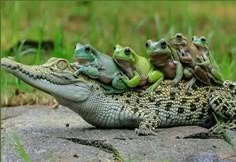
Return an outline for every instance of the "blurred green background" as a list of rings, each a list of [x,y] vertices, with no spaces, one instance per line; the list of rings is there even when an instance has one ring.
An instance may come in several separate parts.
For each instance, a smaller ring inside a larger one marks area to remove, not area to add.
[[[77,42],[90,43],[100,51],[108,54],[112,54],[113,46],[118,43],[122,45],[128,45],[136,50],[140,55],[146,55],[145,42],[149,39],[158,40],[163,37],[168,38],[178,32],[182,33],[191,39],[193,35],[200,36],[202,35],[208,38],[211,53],[222,71],[224,78],[236,81],[236,33],[236,3],[232,1],[230,2],[222,2],[218,1],[212,2],[171,1],[167,2],[163,1],[156,2],[152,1],[133,1],[129,2],[125,1],[34,1],[1,1],[1,57],[5,57],[9,54],[5,52],[19,40],[30,39],[39,41],[44,40],[53,40],[55,44],[55,50],[48,54],[42,54],[40,50],[35,54],[30,54],[22,56],[15,54],[18,61],[28,64],[40,64],[52,56],[65,58],[73,62],[73,53],[74,47]],[[1,70],[1,76],[2,96],[12,96],[16,87],[32,93],[32,88]]]

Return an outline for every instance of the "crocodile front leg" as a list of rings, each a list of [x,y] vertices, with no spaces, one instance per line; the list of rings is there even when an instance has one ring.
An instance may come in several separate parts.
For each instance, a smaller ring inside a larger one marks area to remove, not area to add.
[[[149,113],[151,114],[146,115],[143,121],[139,124],[139,128],[137,128],[135,129],[135,133],[139,135],[156,135],[158,134],[154,131],[156,131],[161,122],[161,121],[157,114],[153,113]]]
[[[225,119],[232,119],[236,118],[236,102],[235,98],[230,94],[232,93],[226,92],[216,92],[212,94],[211,95],[209,98],[209,102],[211,107],[216,113],[216,114]]]

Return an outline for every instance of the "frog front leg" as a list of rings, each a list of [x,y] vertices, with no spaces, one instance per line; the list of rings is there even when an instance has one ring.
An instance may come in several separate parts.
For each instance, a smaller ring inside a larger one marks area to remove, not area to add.
[[[125,75],[124,74],[121,78],[123,82],[124,81],[127,86],[131,88],[137,87],[139,84],[141,80],[141,76],[135,71],[134,72],[134,76],[130,79]]]
[[[174,62],[176,65],[176,75],[174,79],[172,81],[172,87],[175,87],[181,80],[183,76],[184,71],[183,68],[182,64],[178,61],[174,61]]]
[[[116,89],[123,90],[128,88],[126,84],[121,78],[120,74],[119,74],[115,76],[112,81],[112,86],[116,88]]]
[[[220,72],[217,70],[213,68],[211,69],[211,73],[208,73],[208,75],[214,82],[218,84],[222,84],[224,81],[224,80]]]
[[[208,57],[207,56],[202,58],[205,58],[203,59],[198,56],[197,55],[197,60],[200,60],[200,62],[197,62],[196,65],[208,67],[211,63]]]
[[[90,77],[91,78],[99,78],[99,71],[96,67],[88,66],[89,67],[85,66],[81,66],[78,70],[73,73],[77,76],[81,73],[82,73]]]
[[[155,83],[153,84],[148,88],[146,90],[144,93],[149,93],[153,94],[152,93],[161,82],[163,81],[164,77],[163,73],[157,70],[153,70],[155,71],[150,71],[148,75],[148,82],[151,83]]]

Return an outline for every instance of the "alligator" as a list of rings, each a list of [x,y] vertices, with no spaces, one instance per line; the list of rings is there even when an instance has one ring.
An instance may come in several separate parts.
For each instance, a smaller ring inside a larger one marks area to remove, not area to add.
[[[215,123],[213,116],[214,113],[223,120],[227,122],[236,118],[236,82],[226,80],[222,85],[215,85],[207,86],[200,83],[196,84],[191,92],[185,90],[186,81],[182,81],[177,85],[178,92],[171,91],[171,80],[164,80],[156,89],[152,95],[143,93],[146,87],[131,89],[129,91],[119,94],[107,94],[98,81],[89,78],[83,75],[75,76],[74,73],[76,70],[74,64],[62,58],[51,58],[45,63],[41,65],[27,65],[17,62],[11,58],[1,58],[1,64],[2,68],[28,84],[53,96],[57,100],[59,104],[67,107],[79,115],[90,124],[99,128],[133,128],[137,134],[141,135],[156,134],[159,127],[183,126],[188,125],[197,125],[211,128]]]

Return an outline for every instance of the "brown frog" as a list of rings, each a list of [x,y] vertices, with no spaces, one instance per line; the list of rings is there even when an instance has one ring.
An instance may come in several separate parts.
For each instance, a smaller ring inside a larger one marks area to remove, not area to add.
[[[208,69],[204,67],[197,65],[197,63],[201,62],[202,55],[195,45],[190,41],[182,34],[180,33],[176,33],[176,35],[172,37],[171,38],[170,42],[174,49],[176,49],[177,52],[180,59],[180,62],[183,64],[184,68],[184,72],[185,76],[187,76],[191,78],[190,82],[188,83],[187,88],[191,90],[191,89],[193,85],[197,79],[207,85],[211,85],[211,81],[208,75]]]
[[[182,78],[183,74],[183,67],[181,63],[179,62],[179,58],[175,49],[172,48],[165,39],[161,39],[157,42],[155,42],[151,40],[148,40],[146,43],[147,52],[150,58],[150,62],[155,66],[155,68],[163,72],[165,78],[170,79],[172,79],[172,86],[176,86]]]

